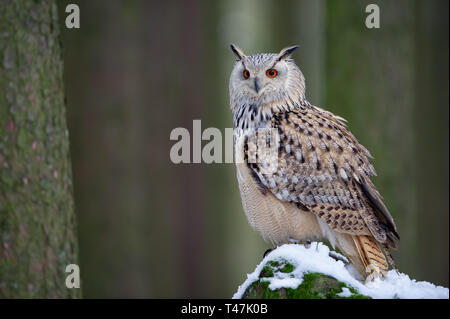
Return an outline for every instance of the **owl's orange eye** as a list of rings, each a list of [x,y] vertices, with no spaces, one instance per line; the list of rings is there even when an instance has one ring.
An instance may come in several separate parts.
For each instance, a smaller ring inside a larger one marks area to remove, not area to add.
[[[247,79],[250,77],[250,72],[249,71],[245,69],[243,72],[243,76],[246,80]]]
[[[277,70],[273,69],[269,69],[266,71],[266,75],[270,78],[273,78],[277,76]]]

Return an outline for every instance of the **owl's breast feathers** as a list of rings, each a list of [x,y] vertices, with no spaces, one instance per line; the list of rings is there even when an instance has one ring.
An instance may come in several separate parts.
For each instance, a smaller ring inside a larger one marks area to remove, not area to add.
[[[278,134],[277,152],[272,156],[262,156],[261,147],[265,143],[254,143],[258,139],[245,138],[244,155],[245,162],[260,190],[264,194],[271,192],[278,200],[295,204],[302,210],[308,210],[318,216],[334,231],[355,235],[370,235],[386,247],[397,248],[394,239],[399,239],[395,224],[380,195],[369,178],[377,174],[369,160],[370,154],[346,128],[342,119],[324,110],[312,106],[304,109],[280,111],[273,114],[268,126]],[[252,155],[250,150],[257,150],[256,161],[248,161]]]

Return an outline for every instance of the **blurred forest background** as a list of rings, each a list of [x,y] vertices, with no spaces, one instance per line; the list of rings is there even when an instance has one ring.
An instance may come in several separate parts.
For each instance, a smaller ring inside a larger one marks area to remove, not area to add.
[[[248,224],[242,207],[233,164],[173,164],[168,156],[174,141],[169,140],[170,131],[178,126],[192,130],[192,120],[202,119],[202,129],[232,127],[232,119],[228,104],[228,77],[235,59],[229,48],[230,43],[238,44],[248,54],[259,52],[277,52],[285,46],[299,44],[300,48],[293,56],[305,75],[308,101],[348,119],[350,129],[375,157],[373,162],[379,175],[374,180],[395,220],[402,239],[394,256],[401,271],[418,280],[425,280],[448,287],[449,269],[449,124],[449,45],[448,0],[442,0],[346,0],[307,0],[277,1],[273,0],[167,1],[117,0],[109,1],[57,0],[64,59],[64,81],[67,103],[67,119],[69,130],[83,298],[229,298],[261,259],[265,250],[270,247]],[[65,29],[65,9],[69,2],[78,4],[81,11],[81,29]],[[381,29],[367,29],[365,7],[371,3],[377,3],[381,10]]]

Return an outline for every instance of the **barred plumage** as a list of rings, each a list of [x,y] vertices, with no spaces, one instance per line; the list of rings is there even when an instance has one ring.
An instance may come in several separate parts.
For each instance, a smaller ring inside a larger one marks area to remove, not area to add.
[[[295,47],[283,49],[279,54],[259,54],[247,56],[237,47],[231,46],[238,58],[230,78],[230,104],[234,117],[234,125],[238,130],[235,137],[235,148],[237,164],[237,173],[244,209],[251,225],[260,231],[264,238],[277,244],[316,238],[326,238],[343,251],[362,274],[371,278],[377,274],[386,272],[389,264],[394,267],[388,248],[397,248],[394,240],[399,238],[394,221],[370,179],[376,172],[369,160],[371,155],[346,128],[345,120],[329,112],[310,104],[305,97],[305,82],[302,73],[290,57]],[[264,74],[271,69],[276,69],[276,77],[270,78]],[[249,74],[248,78],[241,75],[244,70]]]

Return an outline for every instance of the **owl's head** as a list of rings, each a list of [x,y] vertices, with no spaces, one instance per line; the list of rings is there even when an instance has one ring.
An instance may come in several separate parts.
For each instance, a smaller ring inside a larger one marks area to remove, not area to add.
[[[295,63],[291,58],[292,53],[299,47],[295,46],[285,48],[278,53],[261,53],[247,56],[241,49],[232,44],[231,48],[237,58],[232,71],[229,84],[231,105],[232,109],[244,103],[254,104],[258,106],[273,103],[281,103],[289,100],[293,103],[299,103],[299,101],[305,99],[305,82],[303,74]]]

